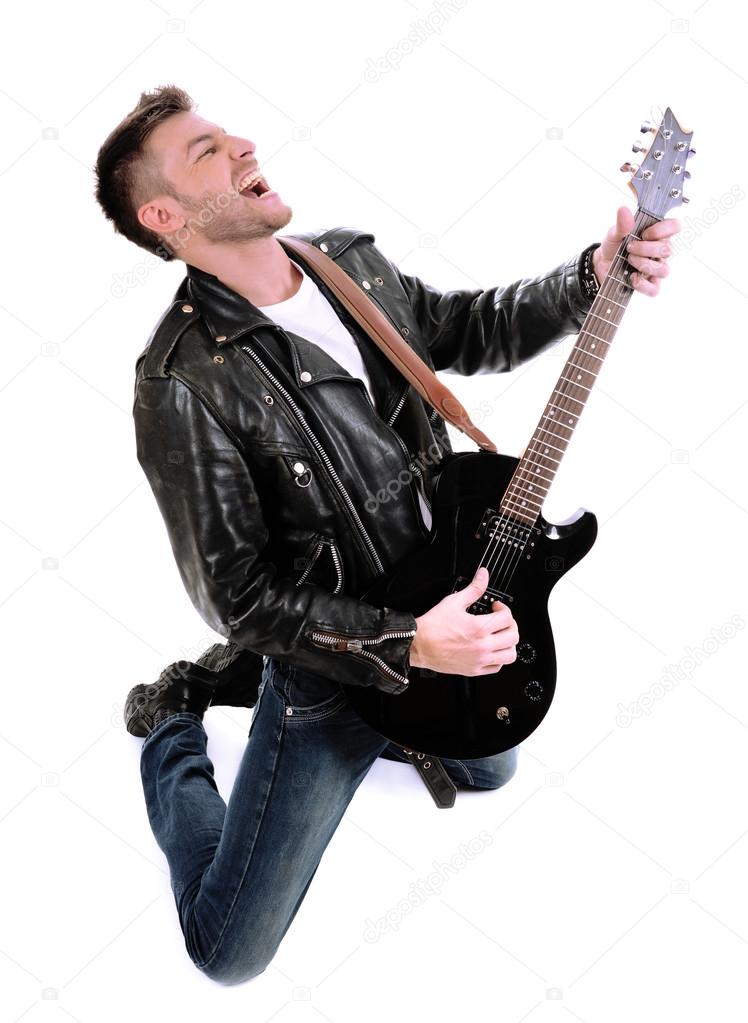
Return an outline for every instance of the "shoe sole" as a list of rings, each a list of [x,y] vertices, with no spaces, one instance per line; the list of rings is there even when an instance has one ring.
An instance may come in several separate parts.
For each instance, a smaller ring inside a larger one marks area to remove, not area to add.
[[[133,687],[128,694],[125,704],[125,718],[126,730],[131,734],[137,737],[144,738],[148,735],[153,726],[151,716],[144,711],[144,705],[152,694],[155,683],[149,684],[139,684]],[[150,695],[147,690],[151,690]]]

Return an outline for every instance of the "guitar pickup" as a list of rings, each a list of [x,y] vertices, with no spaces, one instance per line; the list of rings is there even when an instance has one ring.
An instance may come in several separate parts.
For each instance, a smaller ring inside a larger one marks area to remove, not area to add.
[[[509,606],[513,603],[514,597],[509,594],[489,586],[484,592],[481,597],[467,608],[467,612],[473,614],[487,614],[492,612],[492,605],[493,601],[497,600]],[[468,577],[458,576],[455,582],[452,592],[465,588],[471,580]]]
[[[475,539],[486,538],[513,546],[523,548],[530,543],[531,534],[540,535],[540,528],[507,516],[493,508],[487,508],[484,512],[480,522],[474,534]]]

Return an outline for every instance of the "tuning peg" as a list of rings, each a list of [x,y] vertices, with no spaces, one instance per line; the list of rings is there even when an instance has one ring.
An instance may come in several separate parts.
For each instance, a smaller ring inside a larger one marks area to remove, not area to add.
[[[632,145],[632,150],[634,153],[639,152],[646,152],[647,147],[643,145],[636,139]]]
[[[644,121],[639,129],[642,134],[648,133],[656,130],[655,126],[648,121]]]
[[[685,204],[686,204],[690,201],[688,197],[682,196],[681,197],[681,202]]]
[[[686,180],[691,178],[691,172],[687,170],[683,170],[683,176]]]
[[[688,155],[690,156],[694,156],[696,154],[696,150],[692,147],[690,147],[688,151]]]
[[[627,161],[628,162],[623,163],[619,170],[622,172],[629,172],[635,174],[639,168],[639,164],[633,164]]]

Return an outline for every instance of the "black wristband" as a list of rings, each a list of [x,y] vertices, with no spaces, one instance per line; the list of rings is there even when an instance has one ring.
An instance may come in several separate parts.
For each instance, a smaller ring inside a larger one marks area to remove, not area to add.
[[[601,243],[595,243],[583,251],[580,261],[579,279],[581,287],[586,298],[590,300],[598,294],[599,290],[599,286],[595,276],[592,261],[592,255],[594,251]]]

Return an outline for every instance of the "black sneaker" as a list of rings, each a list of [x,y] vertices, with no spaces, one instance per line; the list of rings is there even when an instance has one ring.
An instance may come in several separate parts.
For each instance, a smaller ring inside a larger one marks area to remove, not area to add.
[[[168,715],[180,712],[192,712],[201,718],[211,702],[215,686],[214,673],[188,661],[177,661],[164,669],[156,682],[136,685],[129,692],[125,702],[125,722],[127,731],[132,735],[143,738]]]
[[[217,643],[208,648],[196,661],[195,665],[205,670],[213,679],[215,688],[210,705],[217,705],[253,708],[258,700],[258,689],[262,679],[263,665],[262,655],[229,641],[225,643]]]

